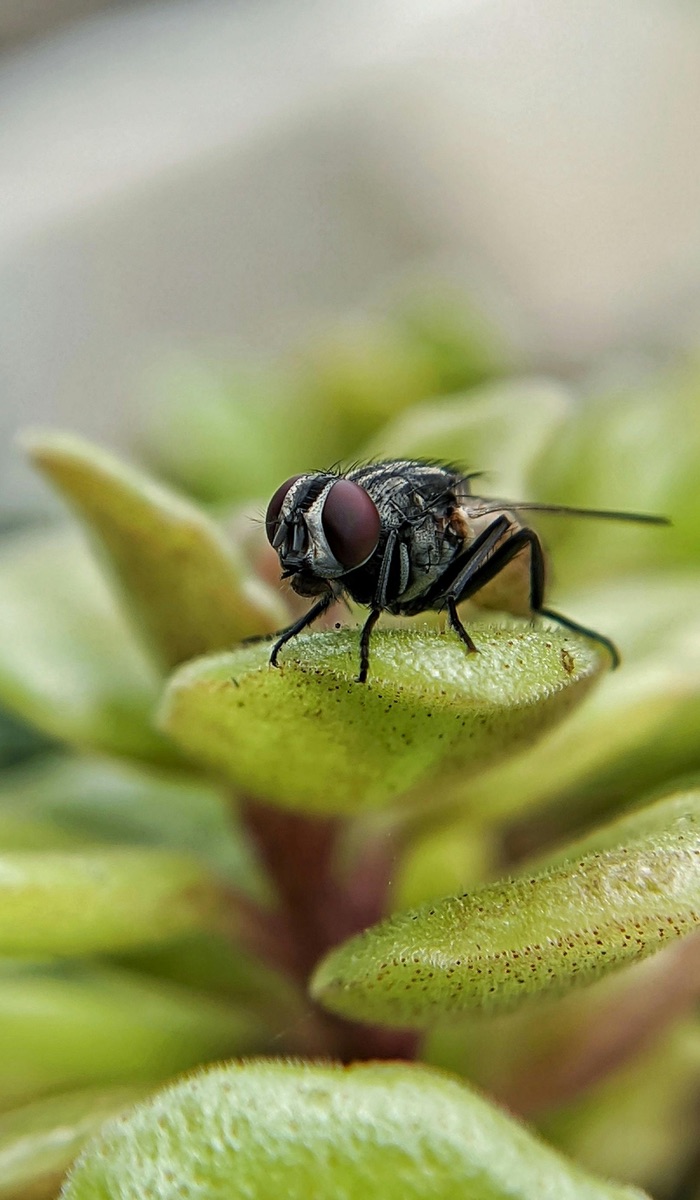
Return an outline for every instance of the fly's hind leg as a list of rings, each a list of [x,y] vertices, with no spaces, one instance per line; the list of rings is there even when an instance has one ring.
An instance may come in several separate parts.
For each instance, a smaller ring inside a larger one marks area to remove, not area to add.
[[[620,654],[615,644],[607,637],[562,615],[551,609],[543,607],[539,607],[536,612],[541,615],[576,633],[580,634],[597,642],[606,648],[612,658],[612,668],[616,669],[620,664]]]
[[[543,602],[544,596],[545,566],[543,550],[538,536],[532,530],[524,529],[519,532],[526,538],[530,548],[530,603],[533,613],[545,617],[574,632],[596,641],[607,649],[612,659],[612,669],[618,668],[620,662],[620,654],[614,643],[607,637],[544,606]]]
[[[482,534],[470,549],[467,560],[443,595],[452,627],[470,651],[477,649],[458,616],[456,609],[457,604],[471,597],[500,573],[517,554],[528,548],[530,553],[530,591],[529,602],[532,613],[546,617],[575,632],[592,639],[605,647],[611,655],[613,667],[618,666],[620,659],[619,652],[611,640],[591,629],[575,622],[544,606],[545,562],[541,543],[537,534],[527,527],[519,529],[494,549],[494,544],[500,540],[507,527],[506,518],[500,518]],[[505,528],[499,524],[500,519],[505,521]]]

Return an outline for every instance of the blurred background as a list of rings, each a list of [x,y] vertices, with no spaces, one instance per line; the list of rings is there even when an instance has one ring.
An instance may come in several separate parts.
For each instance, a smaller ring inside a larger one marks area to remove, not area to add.
[[[496,327],[515,364],[530,369],[579,374],[614,353],[660,355],[697,341],[700,314],[700,12],[685,0],[569,0],[357,0],[254,0],[111,4],[96,0],[3,0],[0,4],[0,387],[0,504],[4,512],[33,509],[47,501],[10,445],[19,424],[59,424],[142,450],[153,434],[153,410],[172,377],[193,363],[267,359],[304,345],[349,315],[383,306],[412,289],[448,284]]]
[[[468,803],[418,829],[397,872],[393,900],[398,907],[477,883],[644,800],[700,779],[700,7],[683,0],[214,0],[116,4],[101,0],[0,0],[0,530],[35,525],[64,510],[25,463],[13,439],[22,426],[54,426],[87,435],[136,460],[222,515],[246,562],[274,585],[278,567],[253,516],[289,474],[371,454],[447,456],[489,472],[487,495],[671,514],[671,531],[551,520],[543,535],[552,552],[556,607],[618,641],[625,664],[562,729],[470,785]],[[186,772],[151,723],[164,681],[77,538],[28,530],[0,547],[0,838],[1,852],[113,843],[190,850],[220,876],[257,894],[259,875],[218,781]],[[148,1086],[202,1061],[259,1050],[280,1054],[289,1004],[227,945],[189,944],[138,957],[16,965],[0,956],[0,1200],[22,1193],[5,1186],[3,1146],[14,1107],[96,1084]],[[435,1036],[428,1060],[459,1070],[532,1120],[563,1150],[605,1174],[640,1183],[661,1200],[700,1200],[698,978],[679,960],[623,990],[617,1033],[644,1025],[634,1005],[664,988],[657,1019],[592,1082],[555,1087],[563,1047],[585,1064],[600,1023],[588,991],[562,1004],[561,1015]],[[554,1077],[550,1096],[518,1107],[518,1086]],[[273,992],[264,1035],[247,1023]],[[46,1130],[67,1111],[63,1102],[35,1119]],[[96,1106],[92,1092],[76,1099],[77,1123]],[[109,1112],[126,1101],[108,1094]]]

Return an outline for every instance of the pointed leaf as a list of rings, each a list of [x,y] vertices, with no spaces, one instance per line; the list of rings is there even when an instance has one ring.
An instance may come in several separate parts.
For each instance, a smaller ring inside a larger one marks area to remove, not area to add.
[[[184,856],[157,850],[119,849],[93,849],[81,851],[20,851],[0,853],[0,954],[36,956],[104,953],[166,941],[196,929],[216,928],[221,914],[219,896],[200,865]]]
[[[39,533],[17,538],[4,545],[0,559],[0,701],[49,735],[86,748],[155,760],[173,760],[174,750],[152,727],[152,711],[158,692],[158,674],[137,646],[81,540],[75,535]]]
[[[272,803],[308,811],[341,812],[381,806],[428,777],[437,789],[445,775],[472,772],[552,725],[582,698],[608,659],[592,645],[557,633],[537,631],[524,623],[510,627],[482,626],[473,634],[483,653],[468,655],[456,637],[418,629],[381,631],[373,637],[370,681],[364,685],[356,683],[358,639],[356,632],[333,632],[300,638],[283,653],[284,663],[277,671],[268,665],[269,647],[256,646],[189,664],[174,676],[167,693],[161,716],[163,727],[194,760],[221,772],[245,790]]]
[[[382,922],[329,953],[317,969],[310,988],[315,998],[333,1011],[372,1022],[421,1027],[435,1023],[442,1015],[470,1008],[498,1009],[512,1006],[529,996],[589,982],[609,971],[652,954],[674,939],[700,928],[700,793],[687,793],[681,811],[662,808],[659,822],[635,839],[623,840],[610,849],[584,854],[545,871],[492,884],[461,896],[439,900]]]
[[[226,648],[248,635],[272,631],[284,623],[283,608],[275,595],[260,582],[246,577],[232,546],[226,543],[220,530],[195,506],[88,442],[68,435],[34,434],[24,438],[31,458],[84,520],[110,564],[138,624],[162,662],[168,667],[205,652]]]
[[[207,1200],[306,1200],[310,1197],[342,1197],[346,1200],[447,1200],[451,1197],[503,1200],[644,1200],[638,1191],[596,1179],[567,1162],[506,1115],[448,1075],[406,1064],[363,1064],[345,1068],[329,1065],[304,1066],[275,1060],[226,1066],[184,1081],[109,1124],[81,1156],[63,1192],[64,1200],[97,1200],[112,1195],[124,1200],[169,1200],[176,1184],[181,1194],[206,1196]]]

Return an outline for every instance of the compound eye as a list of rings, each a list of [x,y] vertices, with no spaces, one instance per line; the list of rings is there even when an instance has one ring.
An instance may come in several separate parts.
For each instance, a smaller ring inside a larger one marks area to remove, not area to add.
[[[369,558],[378,544],[380,533],[380,518],[377,508],[367,492],[359,485],[349,480],[341,479],[332,485],[326,498],[322,513],[322,526],[331,551],[341,566],[350,569],[359,566]]]
[[[266,513],[265,521],[268,540],[273,543],[278,527],[279,518],[284,501],[288,493],[297,480],[302,478],[302,474],[298,474],[291,477],[278,488],[269,502]]]

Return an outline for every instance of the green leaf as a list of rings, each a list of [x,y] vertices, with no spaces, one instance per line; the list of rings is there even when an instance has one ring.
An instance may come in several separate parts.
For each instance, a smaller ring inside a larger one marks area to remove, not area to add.
[[[198,1064],[232,1054],[249,1052],[263,1037],[256,1017],[189,989],[142,978],[132,971],[84,966],[68,962],[53,966],[21,965],[5,959],[0,962],[0,1106],[6,1108],[49,1093],[104,1082],[149,1082],[162,1080]]]
[[[233,942],[230,936],[201,932],[173,941],[131,952],[118,958],[117,962],[142,974],[173,982],[234,1003],[238,1009],[253,1012],[261,1027],[266,1026],[271,1037],[278,1038],[282,1029],[303,1028],[308,1021],[308,1009],[306,999],[289,976],[266,965],[255,954],[254,950],[244,950]]]
[[[53,748],[53,742],[22,720],[0,708],[0,769],[12,767],[42,754]]]
[[[598,1180],[567,1162],[507,1116],[448,1075],[407,1064],[363,1064],[345,1068],[332,1065],[302,1065],[271,1061],[226,1066],[183,1082],[153,1098],[122,1119],[110,1122],[80,1158],[63,1192],[64,1200],[102,1200],[107,1196],[127,1200],[169,1200],[175,1191],[212,1200],[266,1200],[341,1197],[345,1200],[447,1200],[452,1197],[503,1200],[643,1200],[640,1192]]]
[[[672,518],[672,529],[591,521],[552,519],[547,522],[547,541],[554,553],[559,578],[568,586],[598,578],[610,579],[637,569],[696,565],[700,551],[700,475],[696,467],[700,453],[700,373],[697,364],[660,377],[648,375],[636,380],[614,382],[583,398],[533,468],[532,478],[539,500],[572,505],[660,513]]]
[[[144,1088],[92,1088],[48,1098],[0,1116],[0,1200],[52,1200],[59,1189],[65,1173],[87,1140],[97,1132],[106,1119],[116,1115],[144,1096]]]
[[[74,535],[41,533],[14,538],[4,544],[0,557],[0,699],[10,709],[51,736],[87,748],[146,759],[173,760],[174,750],[152,727],[152,713],[159,687],[157,674],[135,643],[81,540]]]
[[[118,849],[78,851],[20,851],[0,853],[0,954],[36,956],[105,953],[166,941],[196,929],[215,929],[221,918],[221,906],[218,894],[201,866],[182,855],[156,850]]]
[[[275,594],[259,581],[247,577],[232,545],[226,543],[221,531],[195,506],[90,443],[68,435],[34,434],[24,437],[31,458],[83,519],[109,563],[139,626],[162,663],[168,668],[199,654],[229,647],[248,635],[272,631],[284,623],[284,611]]]
[[[416,405],[378,433],[367,448],[367,457],[428,457],[454,462],[469,470],[484,471],[485,479],[474,482],[474,493],[519,500],[535,499],[528,489],[528,476],[533,459],[543,452],[571,411],[571,397],[561,385],[546,379],[525,379],[508,382],[497,382],[455,397]]]
[[[700,927],[700,792],[687,793],[681,806],[661,808],[638,837],[621,840],[613,847],[572,858],[550,869],[485,886],[470,894],[438,900],[383,922],[331,951],[319,966],[310,985],[313,996],[331,1010],[357,1019],[406,1026],[429,1026],[448,1013],[479,1007],[491,1010],[513,1006],[526,997],[589,982],[611,970],[650,955],[675,938],[685,936]]]
[[[159,472],[205,502],[241,501],[270,496],[283,480],[308,463],[306,455],[315,453],[309,442],[310,434],[323,436],[324,428],[309,424],[304,407],[305,399],[292,375],[270,367],[240,363],[229,365],[195,358],[183,351],[161,357],[145,383],[147,391],[142,417],[148,456],[156,464]]]
[[[675,1024],[660,1038],[655,1038],[642,1054],[570,1104],[549,1116],[544,1123],[547,1138],[590,1170],[602,1172],[606,1177],[623,1178],[650,1189],[654,1196],[674,1195],[686,1164],[691,1162],[697,1149],[697,1084],[700,1071],[700,1027],[696,1017]]]
[[[582,816],[590,822],[592,807],[629,802],[640,794],[700,767],[697,732],[700,713],[700,582],[692,576],[676,574],[623,581],[579,594],[562,605],[563,611],[608,633],[621,648],[623,659],[620,669],[611,675],[572,719],[534,746],[505,763],[495,767],[469,787],[467,801],[472,811],[491,820],[556,802],[562,819],[580,823]]]
[[[535,631],[525,623],[509,626],[482,625],[473,631],[480,654],[468,655],[456,637],[418,629],[379,631],[373,637],[370,681],[364,685],[355,682],[358,666],[358,635],[348,631],[299,637],[281,656],[279,670],[268,666],[269,646],[251,646],[229,655],[200,660],[181,669],[169,685],[161,715],[162,726],[195,761],[221,772],[247,792],[282,806],[317,812],[350,812],[382,806],[426,779],[438,790],[443,776],[472,772],[550,727],[584,696],[608,658],[594,646],[556,632]]]
[[[254,857],[224,789],[197,776],[119,761],[82,757],[49,759],[2,778],[0,785],[0,847],[25,849],[101,843],[151,846],[183,851],[207,864],[213,873],[260,900],[269,896],[269,887]]]

